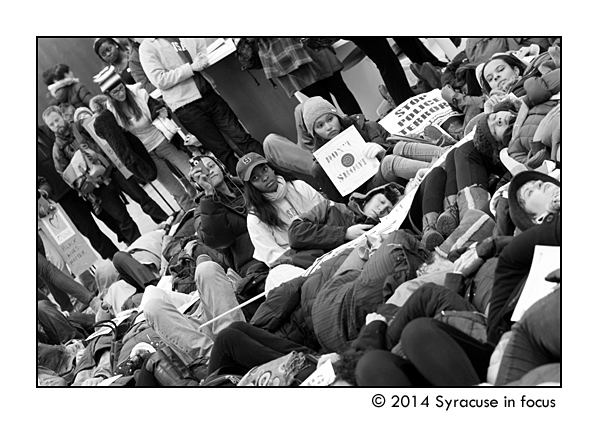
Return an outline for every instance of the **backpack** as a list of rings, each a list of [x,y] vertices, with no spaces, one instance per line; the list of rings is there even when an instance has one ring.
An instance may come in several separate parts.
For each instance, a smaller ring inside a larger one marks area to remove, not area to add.
[[[111,166],[107,159],[89,149],[81,148],[73,155],[69,164],[63,172],[63,178],[66,183],[83,195],[88,195],[103,183],[107,184],[111,181],[108,177],[111,170]]]
[[[237,58],[241,65],[241,70],[246,71],[252,69],[259,69],[263,68],[261,61],[259,57],[257,42],[255,38],[241,37],[236,45],[236,50],[235,54]]]

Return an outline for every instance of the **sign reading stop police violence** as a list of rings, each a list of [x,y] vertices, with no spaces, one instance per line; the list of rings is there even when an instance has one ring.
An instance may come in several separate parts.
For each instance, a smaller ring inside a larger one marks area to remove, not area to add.
[[[369,179],[376,174],[380,165],[379,161],[375,158],[367,158],[363,153],[366,143],[362,137],[354,126],[350,126],[319,149],[313,153],[315,158],[322,167],[341,195],[344,196],[351,193]]]

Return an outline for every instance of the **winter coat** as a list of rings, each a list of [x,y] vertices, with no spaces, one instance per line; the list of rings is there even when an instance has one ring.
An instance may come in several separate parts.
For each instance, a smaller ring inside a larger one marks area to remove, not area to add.
[[[36,172],[38,176],[43,177],[51,189],[51,191],[46,190],[53,201],[59,202],[68,192],[72,190],[64,181],[60,175],[56,170],[53,158],[53,147],[55,143],[55,138],[53,133],[45,126],[41,126],[37,128]]]
[[[118,124],[114,115],[108,110],[104,110],[98,114],[94,122],[94,129],[97,134],[107,142],[124,165],[131,173],[144,181],[152,181],[156,179],[157,175],[157,169],[155,163],[140,140],[132,134],[122,129]]]
[[[526,94],[522,97],[522,101],[529,107],[529,111],[520,129],[518,136],[509,142],[508,153],[512,158],[533,168],[541,165],[543,161],[538,158],[533,158],[531,151],[531,144],[535,133],[544,117],[559,103],[559,100],[549,100],[552,96],[560,92],[561,80],[560,67],[543,76],[539,76],[527,79],[524,84]]]
[[[85,132],[81,132],[76,124],[72,123],[70,125],[71,130],[69,134],[65,136],[56,135],[55,142],[52,151],[52,155],[56,171],[61,175],[69,164],[75,153],[82,148],[93,150],[97,154],[105,157],[104,153],[94,140]]]
[[[338,352],[344,350],[349,342],[357,337],[368,313],[373,312],[403,283],[416,277],[416,270],[431,256],[416,238],[402,230],[398,230],[388,234],[382,245],[370,257],[362,269],[351,269],[326,281],[319,291],[312,307],[313,327],[318,341],[325,352]]]
[[[81,84],[77,78],[66,78],[48,86],[49,91],[48,96],[50,105],[59,105],[67,103],[72,105],[75,109],[81,107],[88,107],[90,100],[93,96],[84,85]]]
[[[312,312],[313,304],[321,288],[334,274],[353,249],[348,249],[336,256],[322,263],[320,267],[308,276],[301,276],[286,282],[270,291],[264,303],[260,306],[251,320],[251,324],[281,337],[308,347],[316,351],[320,351],[320,346],[316,338],[313,327]]]
[[[325,251],[330,251],[346,242],[345,237],[346,231],[350,226],[354,225],[355,213],[349,209],[346,205],[326,200],[317,205],[309,211],[301,215],[297,220],[293,221],[289,227],[288,233],[290,246],[294,249],[322,249]]]
[[[203,241],[206,246],[219,250],[227,257],[237,273],[244,277],[252,265],[261,264],[261,262],[253,258],[254,250],[247,228],[247,215],[245,210],[241,211],[236,209],[245,204],[242,191],[236,198],[232,199],[218,193],[219,200],[214,196],[203,196],[198,206],[194,212],[195,228],[198,233],[203,233]],[[236,178],[235,180],[241,187],[241,182]]]

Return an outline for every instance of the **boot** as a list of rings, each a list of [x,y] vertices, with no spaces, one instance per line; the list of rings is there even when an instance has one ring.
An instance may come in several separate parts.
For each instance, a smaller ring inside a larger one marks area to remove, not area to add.
[[[423,226],[423,232],[421,237],[421,241],[425,248],[429,251],[434,251],[434,248],[440,245],[444,242],[444,238],[436,229],[436,223],[438,216],[438,212],[429,212],[423,216],[422,222]]]
[[[457,195],[450,195],[444,199],[444,212],[441,214],[439,216],[436,223],[436,229],[442,236],[447,237],[456,229],[459,223],[459,211],[457,205]]]
[[[457,195],[457,205],[459,213],[459,222],[463,220],[464,214],[470,209],[477,209],[491,215],[489,209],[490,195],[488,191],[481,187],[476,185],[463,188]]]

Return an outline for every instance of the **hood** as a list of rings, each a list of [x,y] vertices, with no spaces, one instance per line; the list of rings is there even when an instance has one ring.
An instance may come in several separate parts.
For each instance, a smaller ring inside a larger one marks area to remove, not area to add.
[[[373,220],[372,218],[365,216],[363,208],[368,201],[376,194],[381,193],[385,195],[391,202],[395,206],[403,197],[404,191],[404,187],[396,183],[392,182],[375,188],[369,191],[366,194],[356,193],[351,194],[348,205],[349,209],[357,215],[359,223],[376,223],[380,220]]]
[[[78,78],[66,78],[48,86],[48,89],[53,97],[57,97],[59,93],[58,92],[58,91],[75,84],[80,82]]]

